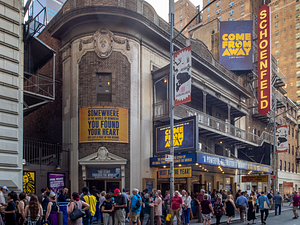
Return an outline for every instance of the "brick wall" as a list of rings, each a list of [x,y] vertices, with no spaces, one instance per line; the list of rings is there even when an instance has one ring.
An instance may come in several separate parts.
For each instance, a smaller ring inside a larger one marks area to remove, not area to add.
[[[111,56],[106,59],[100,59],[95,52],[89,52],[83,56],[79,64],[79,92],[78,105],[79,107],[94,106],[109,106],[124,107],[129,109],[128,115],[130,115],[130,88],[131,84],[130,79],[130,64],[125,56],[118,52],[112,52]],[[109,152],[121,157],[127,159],[127,163],[125,167],[125,187],[130,188],[130,143],[104,143],[98,142],[96,143],[85,143],[79,144],[79,159],[87,156],[96,152],[100,146],[105,146]],[[96,89],[96,72],[105,72],[112,73],[112,102],[97,102]],[[128,134],[130,138],[130,127],[128,127]],[[131,124],[129,120],[127,124]],[[83,183],[79,184],[83,186]],[[80,167],[79,171],[81,171]]]

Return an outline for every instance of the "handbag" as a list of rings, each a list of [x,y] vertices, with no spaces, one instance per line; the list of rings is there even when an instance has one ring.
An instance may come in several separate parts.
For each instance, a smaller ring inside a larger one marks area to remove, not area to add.
[[[75,221],[80,218],[84,216],[85,215],[85,211],[83,209],[79,209],[77,204],[78,203],[74,202],[76,204],[77,208],[78,209],[74,209],[73,211],[69,216],[72,221]]]
[[[264,209],[269,209],[269,207],[266,201],[266,198],[264,198]]]

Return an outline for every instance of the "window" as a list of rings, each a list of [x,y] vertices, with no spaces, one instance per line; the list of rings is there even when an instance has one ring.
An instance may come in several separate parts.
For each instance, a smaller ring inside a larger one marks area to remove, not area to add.
[[[293,83],[291,81],[290,86],[293,86]]]
[[[294,128],[292,128],[292,138],[294,138]],[[292,150],[294,150],[294,146],[292,146]]]
[[[180,21],[182,21],[182,16],[180,16]]]
[[[284,171],[286,171],[286,161],[284,161]]]
[[[298,21],[300,17],[300,13],[296,14],[296,21]]]
[[[279,31],[278,31],[276,32],[275,33],[275,37],[279,36]]]
[[[292,7],[290,7],[290,11],[292,11]]]
[[[297,68],[300,68],[300,62],[297,62],[296,65]]]
[[[182,13],[182,9],[180,9],[180,13]]]
[[[297,78],[300,78],[300,71],[298,71],[296,72]]]
[[[292,24],[290,27],[291,31],[292,29]]]
[[[244,12],[242,12],[241,15],[241,17],[244,17]]]
[[[279,45],[279,41],[275,41],[275,46],[278,46]]]
[[[286,11],[284,8],[284,13],[285,15]]]
[[[290,16],[290,20],[292,20],[292,16]]]
[[[299,59],[300,57],[300,52],[297,52],[296,54],[296,58]]]
[[[300,33],[296,33],[296,38],[297,40],[300,39]]]
[[[291,40],[293,37],[293,35],[291,35],[290,38]]]
[[[291,44],[290,48],[293,48],[293,45]]]
[[[220,16],[218,18],[221,22],[221,16]]]
[[[112,78],[110,73],[98,73],[97,76],[98,80],[98,84],[96,88],[97,96],[97,101],[104,102],[110,102],[112,101],[112,97],[111,82]]]
[[[182,6],[182,2],[180,2],[180,6]]]
[[[286,38],[284,38],[284,41],[286,41]]]
[[[294,146],[292,146],[292,155],[294,155]]]
[[[188,3],[186,3],[186,6],[188,6]]]
[[[280,160],[280,170],[282,170],[282,160]]]
[[[210,2],[210,0],[207,0],[207,4],[211,3]]]
[[[284,32],[286,32],[286,28],[284,28]]]
[[[279,50],[275,50],[275,55],[278,55],[279,54]]]
[[[297,97],[300,97],[300,91],[296,91]]]
[[[244,9],[244,4],[242,4],[241,7],[241,9]]]
[[[208,13],[210,11],[210,7],[208,7],[207,9]]]
[[[290,58],[293,58],[293,54],[292,55],[291,53]]]
[[[288,125],[288,134],[290,137],[290,125]],[[290,152],[290,143],[289,145],[289,154]]]
[[[208,14],[207,17],[208,20],[210,18],[210,14]]]
[[[299,11],[300,7],[300,4],[298,4],[297,6],[296,4],[295,10],[298,11]]]
[[[292,171],[294,174],[294,163],[292,163]]]
[[[180,27],[182,27],[182,23],[180,23]]]
[[[300,28],[300,23],[297,23],[296,26],[296,30],[299,30]]]
[[[278,9],[278,5],[279,4],[275,5],[275,8],[274,6],[275,10]]]
[[[300,81],[297,81],[296,83],[297,87],[300,87]]]
[[[288,164],[288,172],[290,172],[290,161]]]
[[[275,24],[275,28],[277,28],[279,26],[279,22],[276,22]]]
[[[277,12],[275,15],[275,19],[277,19],[279,17]]]

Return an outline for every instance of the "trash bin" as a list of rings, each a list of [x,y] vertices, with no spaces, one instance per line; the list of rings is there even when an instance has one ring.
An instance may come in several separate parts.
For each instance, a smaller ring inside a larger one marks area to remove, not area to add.
[[[58,224],[61,225],[67,225],[68,221],[68,217],[67,208],[68,202],[58,202],[59,210],[60,213],[61,211],[62,215],[62,224]]]

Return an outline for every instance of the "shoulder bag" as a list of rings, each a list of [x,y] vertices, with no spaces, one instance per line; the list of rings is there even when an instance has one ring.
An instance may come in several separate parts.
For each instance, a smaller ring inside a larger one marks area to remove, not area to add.
[[[80,218],[84,216],[85,215],[85,211],[83,209],[79,209],[77,204],[78,203],[74,202],[76,204],[77,208],[78,209],[74,209],[73,211],[69,216],[72,221],[75,221]]]
[[[269,209],[269,207],[267,203],[266,198],[264,198],[264,209]]]

